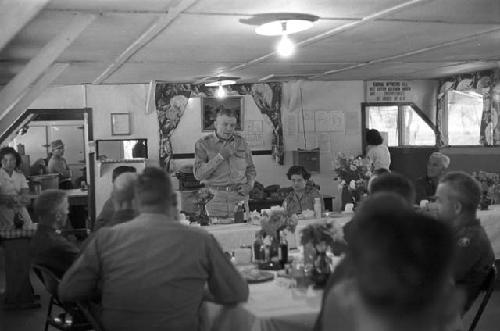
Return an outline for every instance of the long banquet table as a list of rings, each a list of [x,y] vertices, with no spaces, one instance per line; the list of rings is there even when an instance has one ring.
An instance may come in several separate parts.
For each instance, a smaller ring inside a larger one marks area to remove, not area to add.
[[[216,238],[221,245],[224,251],[230,252],[242,246],[247,246],[252,244],[255,237],[255,232],[261,228],[255,225],[242,223],[236,224],[226,224],[212,225],[204,228]],[[488,210],[482,210],[478,211],[478,217],[488,236],[492,244],[495,255],[500,259],[500,205],[491,205]],[[296,229],[295,235],[288,238],[290,248],[296,248],[300,235],[300,231],[309,224],[322,221],[318,219],[313,219],[309,220],[300,220]],[[337,223],[342,225],[349,221],[352,215],[350,214],[344,214],[331,218]]]
[[[203,307],[201,331],[230,331],[234,330],[249,331],[276,331],[280,330],[301,331],[312,330],[321,306],[322,291],[309,289],[290,289],[278,286],[276,281],[249,285],[249,300],[245,303],[230,307],[221,306],[214,303],[204,302]]]

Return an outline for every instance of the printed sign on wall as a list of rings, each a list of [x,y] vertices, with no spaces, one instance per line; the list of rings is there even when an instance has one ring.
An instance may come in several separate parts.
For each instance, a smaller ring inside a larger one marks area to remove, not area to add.
[[[409,102],[414,101],[413,94],[414,90],[410,81],[367,81],[366,102]]]

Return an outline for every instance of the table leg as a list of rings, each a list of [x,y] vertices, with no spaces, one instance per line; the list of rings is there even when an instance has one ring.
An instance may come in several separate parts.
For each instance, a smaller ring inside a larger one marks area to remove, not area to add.
[[[17,238],[15,239],[7,239],[3,240],[3,243],[5,255],[5,297],[4,299],[6,306],[13,306],[31,304],[34,302],[34,297],[33,288],[30,281],[30,274],[31,260],[29,248],[30,238]]]

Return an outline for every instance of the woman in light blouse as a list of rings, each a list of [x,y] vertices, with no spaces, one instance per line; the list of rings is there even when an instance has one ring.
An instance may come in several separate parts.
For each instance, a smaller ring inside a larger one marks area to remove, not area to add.
[[[29,204],[29,199],[27,196],[29,189],[26,179],[22,173],[16,170],[20,165],[20,159],[16,151],[10,147],[5,147],[0,150],[1,165],[0,172],[0,227],[10,227],[14,226],[14,219],[16,214],[22,219],[25,227],[31,225],[31,219],[25,205]]]
[[[303,166],[291,166],[288,171],[287,174],[288,179],[292,181],[292,187],[293,189],[285,199],[283,205],[288,214],[301,214],[303,211],[308,210],[314,211],[314,206],[315,198],[319,198],[322,207],[322,211],[324,210],[323,203],[319,190],[314,185],[312,182],[308,181],[311,176]]]

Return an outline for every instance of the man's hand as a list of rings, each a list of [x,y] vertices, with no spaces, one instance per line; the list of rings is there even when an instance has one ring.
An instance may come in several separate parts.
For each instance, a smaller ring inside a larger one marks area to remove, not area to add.
[[[252,188],[249,184],[240,184],[237,191],[239,195],[246,196],[248,196]]]
[[[235,154],[235,148],[230,144],[226,145],[219,151],[219,152],[224,159],[225,160],[229,159],[231,156]]]

